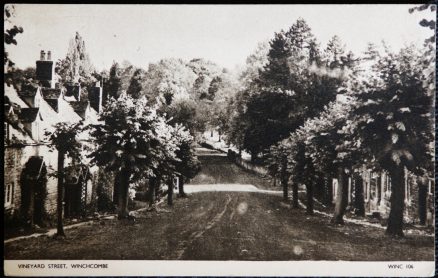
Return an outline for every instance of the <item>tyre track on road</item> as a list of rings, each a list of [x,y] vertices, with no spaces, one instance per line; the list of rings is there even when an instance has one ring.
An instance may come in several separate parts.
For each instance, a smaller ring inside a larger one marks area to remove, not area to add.
[[[206,232],[212,228],[217,222],[219,222],[225,213],[228,207],[233,198],[229,195],[227,195],[227,199],[228,198],[222,211],[215,215],[213,219],[209,221],[203,230],[194,232],[189,236],[188,240],[185,240],[179,243],[177,248],[176,249],[176,258],[177,260],[181,259],[188,246],[190,246],[193,242],[195,240],[199,238]]]

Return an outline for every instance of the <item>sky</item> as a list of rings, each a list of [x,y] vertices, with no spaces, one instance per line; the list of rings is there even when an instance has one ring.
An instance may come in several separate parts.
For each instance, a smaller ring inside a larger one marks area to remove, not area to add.
[[[65,58],[70,41],[78,31],[83,38],[92,63],[98,70],[109,69],[113,61],[122,62],[126,60],[137,66],[146,68],[149,64],[164,58],[181,58],[187,60],[194,58],[205,58],[230,69],[245,63],[246,57],[252,53],[259,42],[272,39],[275,32],[287,29],[300,17],[306,20],[323,48],[332,35],[338,35],[348,48],[358,55],[364,51],[368,42],[379,44],[383,39],[395,50],[409,43],[415,43],[421,47],[424,40],[433,34],[432,30],[422,27],[417,23],[423,18],[434,18],[434,14],[429,10],[410,14],[407,10],[414,5],[176,5],[59,5],[37,4],[16,4],[15,9],[15,16],[12,20],[13,24],[23,27],[24,32],[16,36],[17,45],[6,46],[11,59],[20,68],[34,66],[41,50],[51,50],[53,59]]]

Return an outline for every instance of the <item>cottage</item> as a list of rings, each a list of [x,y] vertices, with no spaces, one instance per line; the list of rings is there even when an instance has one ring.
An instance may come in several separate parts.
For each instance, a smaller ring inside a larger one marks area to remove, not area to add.
[[[50,50],[45,57],[45,52],[41,51],[40,59],[36,63],[36,78],[42,86],[28,87],[18,93],[14,88],[5,85],[4,124],[5,134],[4,186],[5,198],[5,220],[19,219],[31,226],[35,224],[42,225],[45,219],[49,219],[54,216],[56,211],[57,185],[56,175],[48,175],[52,172],[57,171],[57,151],[49,146],[44,136],[45,131],[53,131],[55,124],[59,122],[76,122],[97,123],[99,110],[101,112],[102,90],[99,85],[92,88],[93,93],[89,96],[92,100],[93,106],[87,101],[80,101],[81,89],[79,85],[68,89],[57,87]],[[97,198],[96,194],[98,183],[107,180],[112,185],[111,177],[107,175],[97,167],[87,167],[78,163],[72,164],[71,159],[67,158],[64,200],[66,217],[76,217],[85,215],[86,210],[90,208]],[[113,190],[109,188],[104,192],[111,196]],[[65,95],[72,93],[71,97]],[[80,138],[86,138],[82,134]]]
[[[426,225],[434,226],[434,205],[433,201],[434,183],[434,178],[417,177],[405,169],[405,178],[403,186],[405,187],[405,210],[404,214],[406,223]],[[384,171],[378,172],[370,170],[364,170],[361,175],[365,212],[369,217],[388,218],[390,209],[391,185],[391,179],[388,173]],[[353,208],[355,197],[355,187],[357,186],[351,178],[348,179],[348,204]],[[333,203],[336,198],[338,182],[337,179],[333,179],[332,189],[333,199]]]

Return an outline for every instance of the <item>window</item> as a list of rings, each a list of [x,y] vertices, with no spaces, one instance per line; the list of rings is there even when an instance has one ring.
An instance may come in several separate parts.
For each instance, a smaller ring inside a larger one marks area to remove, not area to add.
[[[174,177],[173,182],[174,189],[177,190],[179,186],[179,177]]]
[[[13,182],[11,183],[7,183],[5,186],[5,207],[7,207],[11,206],[12,202],[13,194],[14,184]]]
[[[365,173],[364,184],[365,202],[366,202],[370,201],[371,197],[371,188],[372,174],[371,170],[366,170]]]
[[[334,178],[332,181],[332,189],[333,203],[334,203],[337,197],[337,192],[338,180]]]
[[[431,195],[434,195],[434,181],[433,179],[429,179],[428,193]]]

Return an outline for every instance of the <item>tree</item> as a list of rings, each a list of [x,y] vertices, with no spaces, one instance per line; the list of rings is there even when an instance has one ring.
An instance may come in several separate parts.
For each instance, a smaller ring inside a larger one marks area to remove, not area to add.
[[[267,160],[271,174],[275,179],[278,174],[280,182],[283,189],[283,199],[286,203],[288,200],[288,183],[289,175],[287,171],[287,151],[285,147],[285,139],[283,141],[271,147]]]
[[[84,40],[78,32],[76,32],[75,37],[70,40],[69,47],[66,57],[57,61],[55,68],[56,73],[61,77],[61,83],[73,82],[74,83],[79,82],[86,85],[90,85],[97,80],[93,77],[94,67],[93,67],[86,49]]]
[[[284,31],[278,32],[280,33],[275,33],[274,38],[270,42],[270,48],[268,54],[268,63],[264,66],[262,71],[258,74],[260,75],[258,82],[260,87],[264,87],[268,88],[268,90],[272,89],[276,90],[277,89],[285,90],[289,89],[290,71],[288,60],[291,55],[291,51],[288,46],[288,42]]]
[[[18,91],[16,92],[21,92],[27,90],[31,90],[36,89],[37,85],[38,87],[38,82],[34,79],[36,75],[34,67],[29,67],[23,70],[13,67],[14,68],[10,68],[8,73],[7,74],[7,83],[14,86],[13,87]]]
[[[108,80],[104,85],[104,90],[105,94],[104,101],[105,103],[109,101],[110,98],[115,98],[116,100],[119,96],[121,92],[120,93],[121,82],[120,75],[121,70],[119,65],[117,62],[113,62],[113,64],[110,69],[109,74]]]
[[[319,52],[318,45],[307,23],[299,18],[288,31],[282,31],[276,34],[270,42],[270,47],[267,57],[267,64],[260,70],[258,78],[249,86],[244,111],[246,115],[240,116],[238,120],[245,119],[245,124],[242,130],[243,147],[255,156],[286,137],[303,123],[307,118],[316,114],[315,109],[316,105],[321,106],[327,103],[325,99],[315,101],[316,89],[312,87],[315,82],[312,78],[311,65],[319,60]],[[326,92],[320,95],[331,95]]]
[[[243,143],[249,120],[246,113],[246,104],[250,95],[257,91],[255,81],[259,79],[259,73],[268,62],[269,42],[265,42],[263,43],[259,43],[255,51],[247,57],[245,67],[240,76],[238,81],[241,87],[236,86],[236,93],[231,97],[227,103],[228,117],[228,127],[226,131],[228,142],[234,145],[240,150],[244,148]]]
[[[178,59],[161,59],[158,63],[150,64],[142,82],[143,89],[142,94],[148,98],[151,104],[158,102],[164,105],[171,105],[174,101],[181,100],[186,100],[190,98],[190,94],[196,79],[196,75],[185,61]]]
[[[118,99],[111,98],[100,116],[101,124],[91,126],[91,135],[97,147],[91,152],[90,156],[94,163],[116,173],[119,182],[114,185],[119,188],[118,211],[118,215],[119,219],[128,217],[128,192],[130,184],[142,178],[156,178],[158,173],[162,171],[163,161],[167,162],[168,158],[173,156],[177,148],[173,143],[171,133],[171,127],[166,123],[164,118],[157,115],[156,109],[149,107],[145,97],[134,99],[126,94],[122,94]]]
[[[424,75],[426,65],[422,63],[422,53],[418,52],[413,46],[401,49],[399,53],[393,53],[387,48],[385,53],[377,61],[373,68],[375,72],[369,77],[365,87],[355,93],[361,103],[355,111],[357,116],[355,120],[357,127],[355,131],[355,139],[361,141],[364,149],[364,154],[368,154],[367,159],[387,171],[391,177],[391,208],[386,233],[393,236],[403,236],[403,219],[405,188],[403,184],[404,180],[405,168],[415,173],[420,174],[431,170],[432,152],[430,145],[433,140],[433,120],[431,115],[434,93],[430,89],[430,85]]]
[[[220,76],[215,76],[210,83],[208,90],[208,94],[204,97],[209,100],[213,100],[215,98],[216,94],[221,88],[222,84],[222,80]]]
[[[14,84],[12,80],[12,73],[14,70],[15,63],[10,59],[7,51],[7,47],[12,44],[17,46],[17,42],[15,38],[17,34],[23,33],[23,28],[19,26],[13,25],[12,27],[12,18],[14,17],[15,13],[14,5],[6,4],[4,12],[5,12],[4,23],[5,28],[4,35],[5,48],[4,53],[4,70],[5,76],[4,76],[6,84],[9,86],[12,84]]]
[[[137,69],[131,78],[129,86],[127,90],[127,94],[132,96],[134,98],[139,98],[141,94],[142,88],[142,82],[141,84],[142,76],[142,71],[141,69]]]
[[[64,187],[64,175],[65,157],[66,155],[71,158],[74,163],[80,159],[80,155],[81,145],[78,140],[77,136],[82,128],[80,123],[71,124],[62,122],[55,124],[53,132],[46,132],[50,146],[58,151],[57,176],[58,183],[57,190],[57,236],[65,237],[63,226],[63,203],[64,199],[63,195]]]
[[[212,62],[204,59],[192,59],[187,65],[191,70],[195,77],[191,90],[193,97],[200,100],[204,99],[208,99],[212,100],[213,98],[209,96],[209,90],[212,80],[216,77],[221,75],[223,71],[219,66]]]
[[[254,94],[249,97],[246,106],[246,110],[243,116],[245,120],[245,130],[242,130],[243,134],[243,148],[250,152],[254,160],[259,153],[268,148],[280,140],[284,138],[294,129],[298,127],[295,118],[290,117],[290,113],[291,107],[294,107],[295,103],[288,93],[280,92],[273,92],[263,91],[258,94]]]
[[[196,136],[196,132],[201,132],[205,130],[207,120],[202,114],[202,108],[200,104],[195,101],[191,99],[181,99],[173,102],[168,106],[164,106],[160,107],[160,113],[166,114],[169,120],[169,124],[173,126],[176,124],[181,124],[185,126],[189,131],[192,136]]]
[[[249,88],[254,81],[259,79],[259,74],[262,69],[267,65],[268,61],[268,54],[270,49],[270,45],[268,41],[264,41],[259,43],[253,53],[248,56],[246,60],[245,66],[240,76],[240,82],[244,88]]]
[[[194,151],[194,144],[193,137],[181,126],[175,126],[176,136],[175,136],[178,141],[178,146],[179,148],[176,152],[175,169],[178,174],[179,180],[179,197],[185,197],[184,186],[185,181],[194,177],[199,172],[201,167],[196,155]]]

